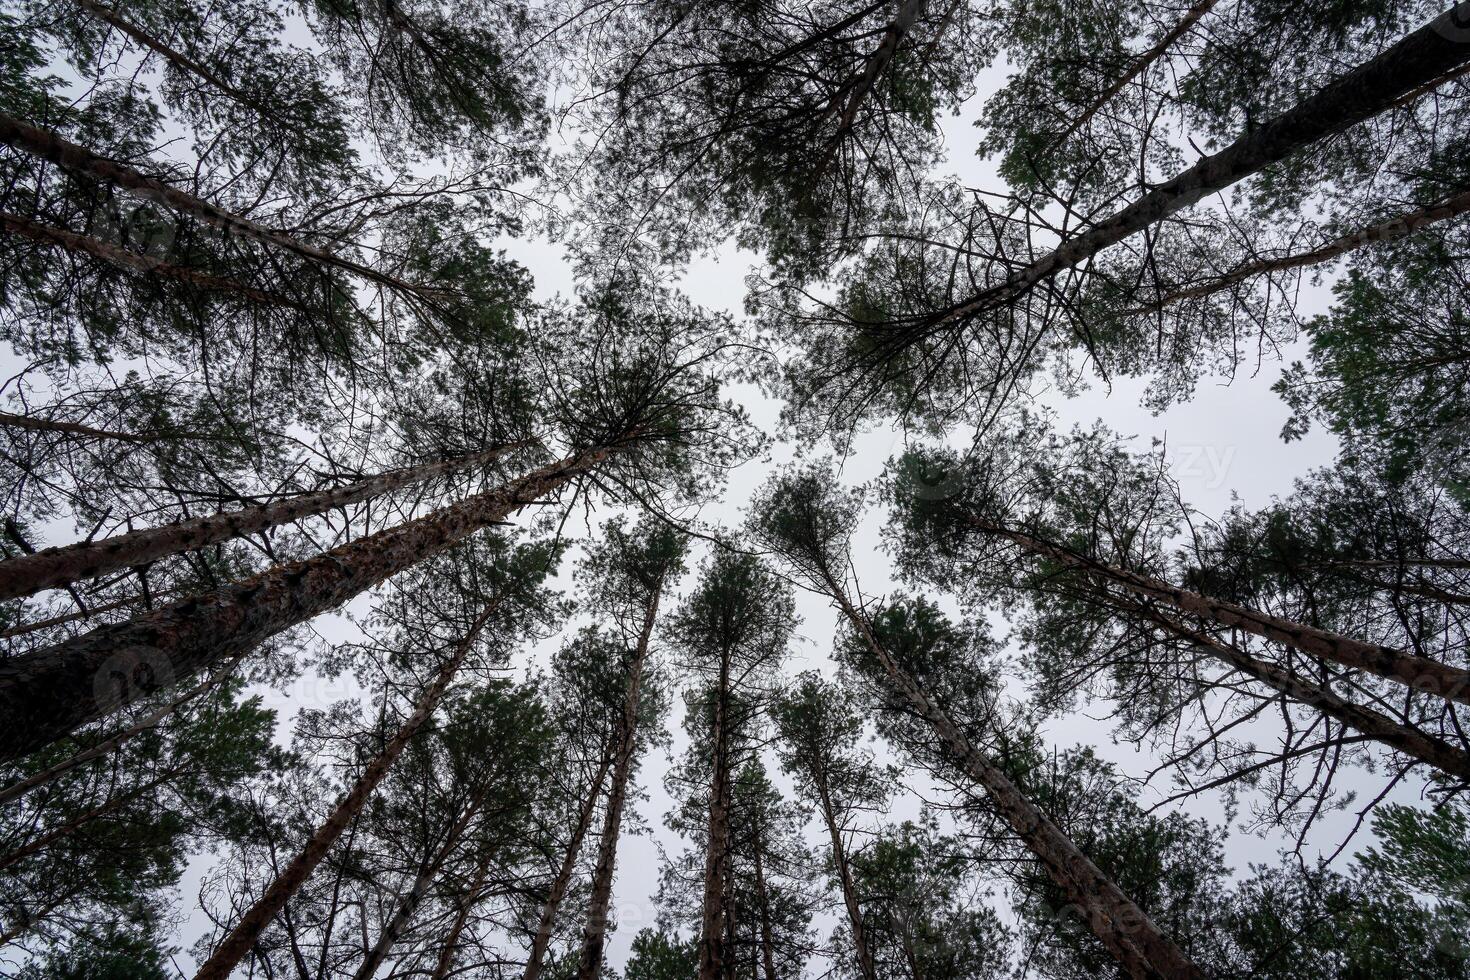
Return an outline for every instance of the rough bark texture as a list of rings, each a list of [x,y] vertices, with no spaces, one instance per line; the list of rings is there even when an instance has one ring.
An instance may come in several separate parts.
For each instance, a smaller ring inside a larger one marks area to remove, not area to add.
[[[1255,126],[1226,148],[1205,158],[1081,234],[1067,240],[1051,252],[1007,276],[1006,280],[936,314],[928,323],[932,328],[1013,302],[1037,284],[1077,266],[1108,247],[1299,150],[1386,110],[1400,97],[1470,61],[1470,45],[1459,39],[1470,20],[1470,0],[1464,0],[1376,57],[1332,81],[1320,91],[1280,115]]]
[[[226,980],[256,941],[264,929],[306,881],[365,803],[410,741],[433,712],[500,602],[498,598],[489,604],[422,693],[412,712],[365,769],[351,789],[313,834],[304,847],[243,916],[196,973],[195,980]]]
[[[732,788],[728,763],[727,703],[730,678],[730,650],[722,653],[711,736],[712,765],[702,907],[702,919],[698,950],[698,980],[720,980],[725,970],[727,910],[725,905],[727,872],[729,865],[730,810]]]
[[[993,806],[1044,867],[1048,875],[1085,919],[1089,928],[1132,977],[1171,980],[1204,980],[1205,976],[1133,901],[1129,898],[976,747],[906,671],[901,668],[875,638],[864,615],[856,610],[836,582],[829,579],[829,595],[835,600],[884,671],[892,688],[932,730],[963,771],[985,790]]]
[[[1281,643],[1345,667],[1362,670],[1450,700],[1470,704],[1470,671],[1384,646],[1368,643],[1271,615],[1254,609],[1173,586],[1165,582],[1089,558],[1053,544],[1011,529],[972,519],[972,524],[981,531],[1010,540],[1026,550],[1106,580],[1140,596],[1160,601],[1184,612],[1227,627],[1237,628],[1272,641]]]
[[[1177,302],[1204,297],[1251,278],[1307,267],[1329,261],[1369,244],[1396,240],[1428,225],[1455,217],[1470,210],[1470,190],[1446,198],[1437,203],[1340,237],[1314,249],[1277,258],[1246,263],[1221,275],[1193,286],[1171,291],[1153,303],[1123,311],[1128,315],[1155,313]]]
[[[14,760],[112,712],[134,695],[162,690],[338,605],[568,483],[600,462],[611,450],[601,448],[545,466],[498,488],[449,506],[423,518],[346,544],[311,559],[281,565],[204,595],[188,598],[124,622],[101,626],[79,637],[0,662],[0,716],[8,721],[0,733],[0,762]]]
[[[388,288],[431,301],[439,297],[438,291],[415,285],[320,248],[299,241],[284,233],[267,228],[245,217],[228,211],[120,163],[98,155],[51,132],[34,127],[7,115],[0,114],[0,141],[40,159],[123,190],[136,197],[162,203],[175,210],[234,235],[282,248],[320,265],[341,269]]]
[[[28,595],[148,563],[175,554],[226,541],[367,500],[396,489],[488,464],[512,449],[525,448],[528,443],[517,443],[466,456],[396,470],[337,488],[287,497],[275,502],[118,535],[105,539],[51,548],[0,563],[0,600]]]
[[[576,980],[600,980],[609,908],[622,819],[632,767],[637,747],[641,683],[662,589],[661,579],[646,609],[637,647],[629,667],[629,676],[612,777],[599,843],[598,861],[594,873],[587,923],[584,927]]]
[[[536,932],[523,976],[525,980],[538,980],[544,969],[546,953],[554,933],[557,914],[569,888],[576,869],[576,864],[591,823],[597,801],[611,765],[610,760],[605,758],[601,762],[578,814],[578,819],[558,872],[554,879],[543,904]]]
[[[292,309],[311,314],[312,310],[303,303],[253,287],[234,279],[205,273],[192,268],[171,263],[90,237],[36,222],[10,213],[0,212],[0,230],[33,241],[89,256],[130,271],[173,280],[204,290],[235,295],[252,302]],[[127,435],[112,435],[113,438],[137,439]]]

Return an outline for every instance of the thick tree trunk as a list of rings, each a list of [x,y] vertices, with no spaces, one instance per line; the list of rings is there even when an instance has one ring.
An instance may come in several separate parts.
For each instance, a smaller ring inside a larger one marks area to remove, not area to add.
[[[14,760],[116,710],[137,689],[142,695],[162,690],[338,605],[550,493],[596,466],[612,450],[604,448],[565,459],[414,521],[335,548],[315,558],[285,564],[204,595],[185,599],[123,623],[101,626],[81,636],[35,652],[0,661],[0,715],[9,721],[0,735],[0,762]]]
[[[728,765],[727,701],[730,678],[730,654],[726,650],[722,655],[714,712],[712,736],[712,765],[702,907],[702,919],[698,950],[698,980],[721,980],[725,969],[727,911],[725,883],[729,861],[730,807],[731,782]]]
[[[1081,129],[1119,93],[1131,82],[1142,74],[1161,57],[1201,19],[1214,7],[1216,0],[1199,0],[1180,21],[1155,44],[1136,58],[1129,66],[1127,70],[1110,85],[1083,111],[1077,115],[1063,132],[1049,143],[1053,147],[1060,145]]]
[[[963,771],[985,790],[996,810],[1040,862],[1071,905],[1084,915],[1087,926],[1131,976],[1167,980],[1204,980],[1204,975],[1154,922],[1015,786],[1009,778],[970,743],[962,731],[877,641],[866,618],[849,601],[844,590],[828,576],[829,596],[837,603],[886,674],[891,687],[932,730]]]
[[[277,877],[215,949],[195,975],[195,980],[226,980],[240,961],[249,951],[265,928],[306,881],[363,806],[412,738],[430,717],[501,601],[499,597],[492,599],[420,696],[412,712],[365,769],[351,789],[313,834],[301,851]]]
[[[1307,267],[1329,261],[1372,243],[1392,241],[1404,237],[1425,226],[1452,218],[1470,211],[1470,191],[1464,191],[1427,206],[1338,238],[1308,251],[1243,264],[1221,275],[1198,284],[1169,292],[1154,302],[1123,311],[1127,315],[1154,314],[1175,303],[1210,295],[1252,278]]]
[[[149,563],[173,555],[237,538],[370,499],[400,488],[489,464],[507,452],[531,445],[525,442],[497,447],[467,456],[409,467],[363,479],[342,487],[291,496],[272,502],[153,528],[137,530],[105,539],[46,549],[0,563],[0,600],[25,596]]]
[[[621,823],[638,742],[638,726],[642,679],[661,596],[663,580],[661,576],[646,610],[638,642],[631,660],[612,778],[599,843],[598,861],[594,873],[587,923],[583,933],[576,980],[600,980]]]
[[[1120,567],[1100,562],[1024,533],[972,518],[970,523],[982,532],[1007,539],[1034,554],[1043,556],[1115,584],[1135,594],[1166,603],[1179,610],[1226,627],[1237,628],[1271,641],[1290,646],[1339,665],[1364,671],[1453,701],[1470,704],[1470,672],[1426,657],[1418,657],[1393,648],[1365,642],[1277,617],[1242,605],[1202,595]]]
[[[593,781],[579,811],[577,823],[560,867],[543,904],[537,928],[522,980],[538,980],[544,969],[546,953],[554,933],[557,914],[573,879],[577,861],[590,826],[597,802],[611,765],[611,760],[604,758],[600,763]]]
[[[270,229],[242,216],[228,211],[115,161],[100,156],[51,132],[34,127],[7,115],[0,115],[0,141],[35,157],[117,188],[142,199],[163,203],[174,210],[234,235],[284,249],[317,264],[350,272],[381,286],[431,302],[443,297],[441,291],[413,284],[312,245],[301,242],[282,232]]]
[[[420,868],[409,890],[399,901],[391,917],[354,975],[354,980],[372,980],[394,946],[406,930],[424,897],[483,805],[488,786],[470,802],[465,811],[450,829],[444,841]]]
[[[36,222],[10,213],[0,212],[0,230],[33,241],[91,257],[130,271],[177,281],[203,290],[234,295],[256,303],[281,307],[312,315],[317,313],[304,303],[256,288],[234,279],[205,273],[192,268],[171,263],[87,236]],[[114,433],[111,437],[139,441],[150,441],[146,438]]]
[[[1221,661],[1293,700],[1309,706],[1364,735],[1437,768],[1461,780],[1470,781],[1470,754],[1443,742],[1377,711],[1348,701],[1329,689],[1287,669],[1256,659],[1234,645],[1225,643],[1200,630],[1193,629],[1163,614],[1143,609],[1134,609],[1170,632],[1199,646]]]
[[[872,958],[869,949],[859,901],[842,833],[837,824],[825,770],[820,769],[814,773],[823,821],[828,831],[835,865],[852,935],[860,973],[862,980],[877,980]]]
[[[232,673],[240,659],[239,655],[227,662],[203,681],[117,734],[50,767],[0,789],[0,805],[7,803],[55,779],[76,767],[115,751],[132,738],[159,725],[163,720],[183,706],[216,686]]]
[[[1228,147],[1205,158],[1081,234],[1062,242],[1055,250],[1008,275],[1004,281],[925,319],[930,329],[1014,302],[1036,285],[1087,261],[1104,249],[1322,139],[1338,133],[1391,107],[1400,97],[1470,61],[1470,45],[1458,39],[1470,21],[1470,0],[1464,0],[1376,57],[1330,82],[1323,89],[1285,112],[1250,129]]]

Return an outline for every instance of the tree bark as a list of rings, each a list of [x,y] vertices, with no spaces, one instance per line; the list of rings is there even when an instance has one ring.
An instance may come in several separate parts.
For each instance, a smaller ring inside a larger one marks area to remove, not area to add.
[[[1167,603],[1176,609],[1226,627],[1238,628],[1268,640],[1281,643],[1342,666],[1360,670],[1460,703],[1470,704],[1470,671],[1384,646],[1368,643],[1271,615],[1258,610],[1169,585],[1168,583],[1086,557],[1054,544],[1008,528],[971,518],[971,524],[982,532],[1009,540],[1030,552],[1113,583],[1137,595]]]
[[[171,263],[87,236],[33,221],[15,214],[0,211],[0,230],[33,241],[91,257],[130,271],[180,282],[203,290],[235,295],[256,303],[293,309],[311,316],[317,312],[301,302],[250,286],[235,279],[205,273],[192,268]],[[146,438],[113,433],[110,437],[134,441],[152,441]]]
[[[1223,642],[1203,631],[1194,629],[1155,610],[1124,605],[1131,610],[1150,619],[1168,631],[1199,646],[1217,659],[1292,700],[1310,706],[1361,734],[1422,761],[1462,780],[1470,781],[1470,753],[1452,746],[1370,708],[1350,702],[1330,689],[1293,671],[1258,659],[1233,644]]]
[[[141,694],[163,689],[336,606],[552,492],[593,468],[615,449],[606,447],[573,456],[419,519],[346,544],[311,559],[284,564],[207,594],[184,599],[122,623],[101,626],[83,635],[34,652],[0,661],[0,714],[11,722],[0,733],[0,763],[14,760],[116,710],[138,688]]]
[[[96,428],[77,423],[46,419],[0,411],[0,426],[34,431],[53,432],[90,438],[112,440],[134,443],[144,443],[155,441],[152,437]]]
[[[842,833],[837,823],[824,769],[818,769],[814,774],[824,823],[830,836],[834,863],[837,869],[840,887],[852,934],[862,980],[877,980],[874,966],[867,942],[866,931]]]
[[[962,770],[985,790],[996,810],[1037,858],[1072,906],[1084,913],[1089,928],[1132,977],[1168,980],[1204,980],[1204,975],[1160,928],[1129,898],[976,747],[911,676],[907,674],[877,641],[865,616],[855,608],[835,580],[827,574],[829,594],[849,620],[884,671],[890,686],[934,732]]]
[[[120,189],[138,198],[162,203],[179,212],[234,235],[284,249],[317,264],[350,272],[381,286],[431,302],[441,298],[442,291],[414,284],[317,247],[298,241],[285,233],[267,228],[243,216],[230,212],[123,164],[98,155],[51,132],[34,127],[7,115],[0,114],[0,141],[37,158]]]
[[[345,486],[287,497],[281,500],[153,528],[138,530],[99,540],[52,548],[0,562],[0,600],[25,596],[148,563],[173,555],[234,539],[376,497],[403,487],[486,465],[510,451],[531,445],[522,441],[457,458],[408,467],[364,479]]]
[[[712,759],[701,929],[698,951],[698,980],[721,980],[725,969],[726,873],[729,861],[730,805],[731,783],[727,758],[728,748],[726,711],[730,678],[730,652],[727,648],[722,654],[714,711],[712,738]]]
[[[418,699],[413,711],[364,770],[355,783],[288,866],[282,871],[215,949],[195,975],[195,980],[226,980],[240,961],[249,951],[264,929],[306,881],[371,795],[406,746],[432,714],[502,599],[491,600]]]
[[[623,812],[637,744],[641,683],[661,595],[663,581],[661,577],[646,610],[638,642],[631,664],[612,778],[599,843],[598,863],[595,869],[587,923],[584,929],[576,980],[599,980],[602,966],[608,914]]]
[[[761,954],[765,980],[778,980],[774,961],[774,935],[772,927],[762,859],[762,842],[759,832],[755,841],[753,867],[757,893],[758,911],[761,941]]]
[[[871,92],[884,71],[896,53],[898,48],[923,11],[928,0],[904,0],[894,20],[886,30],[878,46],[868,58],[863,71],[851,81],[847,101],[839,118],[838,127],[833,139],[834,146],[842,141],[852,130],[862,103]]]
[[[1470,20],[1470,0],[1462,1],[1369,61],[1344,74],[1287,111],[1252,128],[1226,148],[1201,160],[1088,230],[1061,243],[1055,250],[1008,275],[1005,280],[926,318],[923,325],[932,329],[1016,301],[1033,287],[1079,265],[1106,248],[1328,136],[1334,135],[1391,107],[1402,96],[1470,61],[1470,44],[1456,39]]]
[[[491,864],[494,856],[493,852],[487,850],[477,868],[475,876],[470,885],[460,896],[459,906],[453,924],[441,944],[439,954],[431,980],[445,980],[453,966],[459,940],[468,921],[469,916],[489,875]]]
[[[1192,286],[1171,291],[1152,303],[1122,311],[1127,315],[1144,315],[1158,312],[1175,303],[1185,300],[1205,297],[1251,278],[1307,267],[1329,261],[1372,243],[1394,241],[1428,225],[1455,217],[1470,210],[1470,189],[1446,198],[1434,204],[1337,238],[1314,249],[1277,258],[1245,263],[1221,275]]]
[[[570,886],[583,843],[589,830],[598,797],[611,765],[610,759],[604,758],[601,762],[578,815],[578,820],[561,865],[543,904],[539,921],[522,980],[538,980],[544,969],[545,955],[554,933],[556,916]]]

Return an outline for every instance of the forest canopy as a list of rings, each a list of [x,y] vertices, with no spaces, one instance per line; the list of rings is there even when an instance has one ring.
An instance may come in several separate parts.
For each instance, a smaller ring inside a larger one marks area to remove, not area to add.
[[[1264,978],[1470,980],[1470,0],[740,0],[0,0],[0,975],[35,980],[1022,980]]]

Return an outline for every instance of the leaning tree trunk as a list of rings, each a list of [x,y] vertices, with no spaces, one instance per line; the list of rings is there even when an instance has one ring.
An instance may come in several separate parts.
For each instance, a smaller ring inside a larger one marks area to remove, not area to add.
[[[155,441],[154,437],[97,428],[76,423],[41,418],[4,412],[0,412],[0,427],[74,435],[92,439],[111,440],[135,443],[144,443]]]
[[[131,684],[143,695],[169,687],[340,604],[552,492],[593,468],[614,449],[602,448],[568,458],[406,524],[342,545],[314,558],[281,565],[209,593],[180,601],[122,623],[102,626],[73,639],[0,662],[0,714],[10,722],[0,734],[0,763],[14,760],[118,709],[132,693]]]
[[[849,82],[846,103],[840,115],[836,134],[833,138],[834,146],[846,138],[854,126],[863,101],[871,94],[883,72],[892,60],[898,49],[927,4],[927,0],[904,0],[894,20],[885,31],[878,46],[865,62],[863,71]]]
[[[731,783],[728,765],[727,701],[730,676],[730,654],[726,650],[722,655],[714,712],[712,738],[712,767],[703,889],[701,926],[698,950],[698,980],[721,980],[725,966],[726,944],[723,937],[727,918],[725,881],[729,860]]]
[[[600,980],[608,916],[622,817],[638,741],[638,726],[642,678],[662,590],[661,577],[647,606],[638,642],[629,669],[629,676],[612,778],[600,837],[598,860],[594,874],[587,924],[584,929],[576,980]]]
[[[486,465],[509,451],[530,446],[529,442],[519,442],[456,458],[403,468],[357,481],[346,486],[302,494],[233,511],[61,547],[55,547],[0,562],[0,600],[21,597],[149,563],[179,553],[191,551],[368,500],[403,487]]]
[[[1195,285],[1170,291],[1152,303],[1122,311],[1126,315],[1144,315],[1158,312],[1177,302],[1205,297],[1252,278],[1308,267],[1332,260],[1370,244],[1393,241],[1429,225],[1455,217],[1470,211],[1470,189],[1447,197],[1434,204],[1414,210],[1349,234],[1343,235],[1316,248],[1304,252],[1246,263],[1215,277]]]
[[[393,914],[354,975],[354,980],[372,980],[396,943],[400,939],[437,876],[482,808],[491,784],[487,782],[450,829],[444,841],[420,868],[408,892],[398,902]]]
[[[838,872],[838,878],[853,938],[854,947],[862,980],[877,980],[860,906],[845,843],[836,821],[825,769],[819,769],[814,773],[823,820],[830,837],[834,865]]]
[[[572,837],[563,856],[563,860],[542,907],[538,925],[523,976],[523,980],[537,980],[544,969],[546,953],[554,933],[556,917],[571,884],[584,840],[589,830],[599,795],[610,768],[610,759],[603,757],[580,809]]]
[[[1154,922],[1048,818],[1017,788],[1007,775],[969,742],[968,738],[921,686],[902,669],[875,637],[865,616],[852,605],[845,592],[830,575],[826,575],[829,596],[837,603],[886,674],[890,686],[912,712],[928,724],[962,770],[985,790],[996,810],[1039,861],[1073,907],[1083,913],[1090,930],[1133,978],[1160,978],[1164,980],[1204,980],[1204,974]]]
[[[37,128],[11,116],[0,114],[0,141],[32,156],[122,190],[136,197],[162,203],[176,211],[233,235],[284,249],[318,265],[340,269],[397,292],[432,302],[442,297],[441,291],[411,283],[321,248],[304,243],[282,232],[265,227],[243,216],[226,210],[118,162],[98,155],[51,132]]]
[[[1403,96],[1437,80],[1470,61],[1470,44],[1458,39],[1470,21],[1470,0],[1464,0],[1376,57],[1328,83],[1324,88],[1277,116],[1251,128],[1225,149],[1203,158],[1173,178],[1153,187],[1147,194],[1078,235],[1062,242],[1056,249],[1008,275],[1005,280],[939,312],[925,322],[930,329],[1012,303],[1040,283],[1080,265],[1107,248],[1266,167],[1392,107]]]
[[[1229,628],[1237,628],[1268,640],[1281,643],[1342,666],[1360,670],[1460,703],[1470,704],[1470,671],[1381,645],[1369,643],[1281,618],[1246,606],[1179,588],[1157,579],[1093,559],[1032,536],[972,517],[970,523],[982,532],[1007,539],[1027,551],[1113,583],[1137,595],[1165,603],[1184,612]]]
[[[1349,701],[1329,689],[1291,670],[1259,660],[1233,644],[1225,643],[1206,633],[1188,626],[1160,613],[1135,607],[1134,611],[1151,619],[1170,632],[1197,645],[1219,660],[1292,700],[1309,706],[1365,736],[1430,765],[1460,780],[1470,782],[1470,754],[1375,710]]]
[[[764,980],[778,980],[774,956],[774,934],[772,926],[762,858],[763,843],[759,831],[756,836],[753,858],[753,869],[755,878],[760,934],[761,960],[764,973]]]
[[[195,980],[226,980],[240,961],[249,951],[265,928],[306,881],[366,802],[406,746],[432,714],[501,601],[498,597],[489,603],[419,697],[413,711],[364,770],[355,783],[288,866],[273,880],[264,893],[246,912],[196,973]]]
[[[255,303],[280,307],[311,315],[316,313],[305,303],[257,288],[235,279],[206,273],[190,267],[179,265],[63,229],[35,222],[17,215],[0,212],[0,230],[32,241],[88,256],[129,271],[180,282],[198,289],[237,296]]]
[[[460,893],[455,919],[440,945],[439,952],[431,980],[444,980],[449,974],[457,955],[459,940],[467,924],[472,910],[478,901],[490,872],[495,853],[493,849],[487,849],[481,858],[469,886]]]

